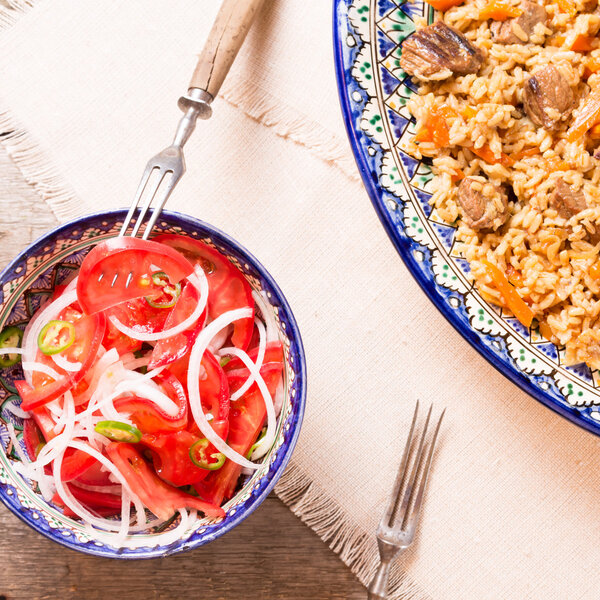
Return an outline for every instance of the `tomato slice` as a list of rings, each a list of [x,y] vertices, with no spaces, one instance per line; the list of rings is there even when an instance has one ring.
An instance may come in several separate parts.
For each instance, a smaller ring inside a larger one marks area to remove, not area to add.
[[[159,478],[137,449],[131,444],[112,442],[106,446],[106,452],[109,458],[115,465],[146,507],[158,517],[165,520],[171,517],[177,509],[185,507],[197,510],[210,517],[225,517],[225,512],[221,508],[184,492],[171,486]]]
[[[28,455],[31,461],[35,461],[39,452],[39,451],[46,441],[43,436],[41,430],[34,420],[30,418],[24,421],[23,434],[23,438]]]
[[[243,274],[221,253],[200,241],[179,235],[171,234],[164,234],[156,237],[154,241],[175,249],[191,262],[200,265],[206,274],[209,285],[208,312],[211,319],[215,319],[223,313],[234,309],[245,308],[251,308],[254,312],[254,300],[252,296],[252,289]],[[232,338],[232,343],[237,347],[245,350],[249,345],[254,326],[254,316],[234,322]]]
[[[186,428],[188,423],[188,402],[184,387],[176,377],[165,370],[160,376],[156,378],[163,390],[179,407],[178,413],[173,416],[166,413],[151,401],[134,395],[130,395],[116,399],[114,405],[117,411],[130,414],[131,420],[142,433],[151,434],[181,430]]]
[[[77,285],[77,295],[83,311],[87,314],[93,314],[130,299],[148,296],[159,296],[162,292],[162,287],[154,282],[151,275],[158,271],[164,272],[172,283],[176,283],[193,273],[193,266],[189,261],[171,247],[151,241],[130,237],[117,237],[104,241],[93,248],[85,258],[80,269]]]
[[[234,403],[230,412],[228,444],[236,451],[245,456],[258,438],[266,419],[266,409],[264,399],[255,382],[241,399]],[[225,463],[219,470],[210,473],[205,479],[194,486],[202,498],[216,505],[221,505],[224,499],[229,499],[234,493],[241,471],[241,466],[227,459]],[[267,363],[261,367],[261,372],[270,393],[274,394],[282,376],[282,369],[280,363]],[[232,390],[239,389],[247,377],[249,371],[239,369],[228,374],[229,383]]]
[[[189,329],[169,338],[158,340],[153,350],[148,368],[153,369],[171,364],[189,354],[196,338],[204,326],[207,312],[206,308],[197,322]],[[196,287],[188,282],[184,287],[173,309],[169,311],[163,329],[170,329],[175,327],[191,315],[200,300],[200,294]]]
[[[145,434],[142,438],[141,443],[152,451],[152,458],[155,470],[158,476],[168,483],[177,487],[188,485],[199,482],[207,476],[209,471],[196,466],[190,457],[190,448],[201,438],[185,430],[172,433],[164,433],[156,435]],[[213,447],[213,452],[218,452]]]
[[[45,405],[79,384],[94,363],[104,335],[107,320],[102,312],[91,316],[84,316],[75,321],[76,337],[74,343],[64,352],[64,357],[71,362],[81,362],[82,366],[78,372],[63,372],[62,376],[57,380],[47,377],[41,381],[34,376],[33,382],[35,387],[31,387],[25,380],[15,381],[15,385],[22,400],[21,409],[28,411]],[[45,356],[38,352],[38,358]]]

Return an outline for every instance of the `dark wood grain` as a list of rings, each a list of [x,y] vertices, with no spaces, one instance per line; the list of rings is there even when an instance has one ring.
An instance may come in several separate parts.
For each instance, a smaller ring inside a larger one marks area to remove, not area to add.
[[[84,599],[145,600],[156,599],[217,600],[273,599],[308,600],[363,600],[366,596],[364,589],[344,565],[311,530],[300,522],[275,496],[270,496],[253,515],[225,536],[197,550],[167,558],[144,561],[122,561],[96,558],[63,548],[32,530],[0,504],[0,600]],[[0,150],[0,268],[4,267],[18,252],[57,223],[48,208],[22,178],[1,148]]]

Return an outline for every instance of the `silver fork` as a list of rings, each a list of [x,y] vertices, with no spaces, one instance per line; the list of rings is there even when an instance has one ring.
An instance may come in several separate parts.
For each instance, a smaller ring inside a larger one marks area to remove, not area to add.
[[[414,539],[416,528],[431,465],[435,445],[445,410],[441,414],[429,445],[428,451],[424,452],[426,434],[430,421],[433,405],[430,406],[420,438],[412,442],[420,404],[417,401],[408,438],[388,506],[382,517],[376,533],[381,563],[369,587],[368,600],[385,600],[387,596],[389,573],[392,561],[410,546]],[[416,445],[415,457],[413,450]]]
[[[137,218],[129,235],[136,237],[152,205],[156,200],[155,206],[145,227],[142,238],[148,238],[165,204],[185,170],[183,147],[193,132],[198,118],[207,119],[212,115],[211,102],[216,96],[241,46],[252,23],[264,0],[224,0],[199,58],[186,95],[180,98],[178,104],[184,114],[179,124],[172,144],[151,159],[147,164],[133,201],[123,223],[119,236],[126,236],[143,196],[146,198],[142,204]],[[125,289],[129,286],[131,279],[131,272],[124,283]],[[116,273],[110,284],[113,288],[118,278]],[[98,281],[103,279],[103,273]],[[111,281],[109,276],[106,283]]]

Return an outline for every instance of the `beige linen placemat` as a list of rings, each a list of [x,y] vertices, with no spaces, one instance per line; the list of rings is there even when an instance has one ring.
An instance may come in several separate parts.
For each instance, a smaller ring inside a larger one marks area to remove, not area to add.
[[[340,118],[333,71],[330,1],[277,0],[267,3],[247,41],[208,122],[200,123],[186,150],[188,171],[168,206],[200,217],[236,237],[266,265],[285,291],[298,320],[305,344],[309,371],[309,397],[303,432],[292,462],[277,488],[279,496],[349,564],[364,583],[378,564],[373,533],[393,480],[416,398],[449,407],[416,544],[398,565],[393,580],[393,598],[434,599],[597,599],[600,595],[600,543],[598,439],[559,418],[509,383],[468,346],[432,306],[409,275],[383,231],[359,181]],[[110,2],[41,0],[28,9],[19,3],[17,13],[0,13],[0,103],[2,131],[14,132],[2,142],[23,174],[62,221],[95,210],[128,205],[146,160],[169,142],[179,115],[175,99],[183,92],[218,5],[217,0],[114,0]]]

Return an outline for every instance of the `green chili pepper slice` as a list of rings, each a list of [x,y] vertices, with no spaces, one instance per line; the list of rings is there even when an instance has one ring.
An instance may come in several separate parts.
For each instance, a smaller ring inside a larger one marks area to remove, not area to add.
[[[247,460],[251,460],[252,455],[259,445],[266,434],[266,428],[263,428],[259,437],[256,442],[252,445],[246,456]]]
[[[167,274],[161,271],[152,274],[152,280],[154,284],[162,288],[161,294],[157,297],[146,297],[146,302],[151,306],[155,308],[170,308],[175,305],[181,293],[181,284],[179,283],[171,284]]]
[[[225,356],[220,359],[220,365],[221,367],[225,367],[231,360],[231,357],[229,356]]]
[[[53,355],[63,351],[71,346],[75,340],[75,328],[73,324],[67,321],[57,320],[50,320],[41,331],[38,337],[38,347],[42,353],[49,355]]]
[[[13,326],[8,326],[0,334],[0,367],[10,367],[20,361],[20,355],[16,354],[1,354],[1,349],[10,347],[15,348],[20,346],[23,336],[23,331],[17,327]]]
[[[190,458],[195,465],[203,469],[212,470],[216,470],[221,468],[225,462],[226,459],[225,455],[219,452],[214,452],[207,456],[207,450],[211,444],[206,438],[202,438],[194,443],[190,448],[189,453]]]
[[[142,439],[142,434],[140,430],[133,426],[119,421],[106,420],[98,423],[95,427],[95,431],[113,441],[131,443],[137,443]]]

